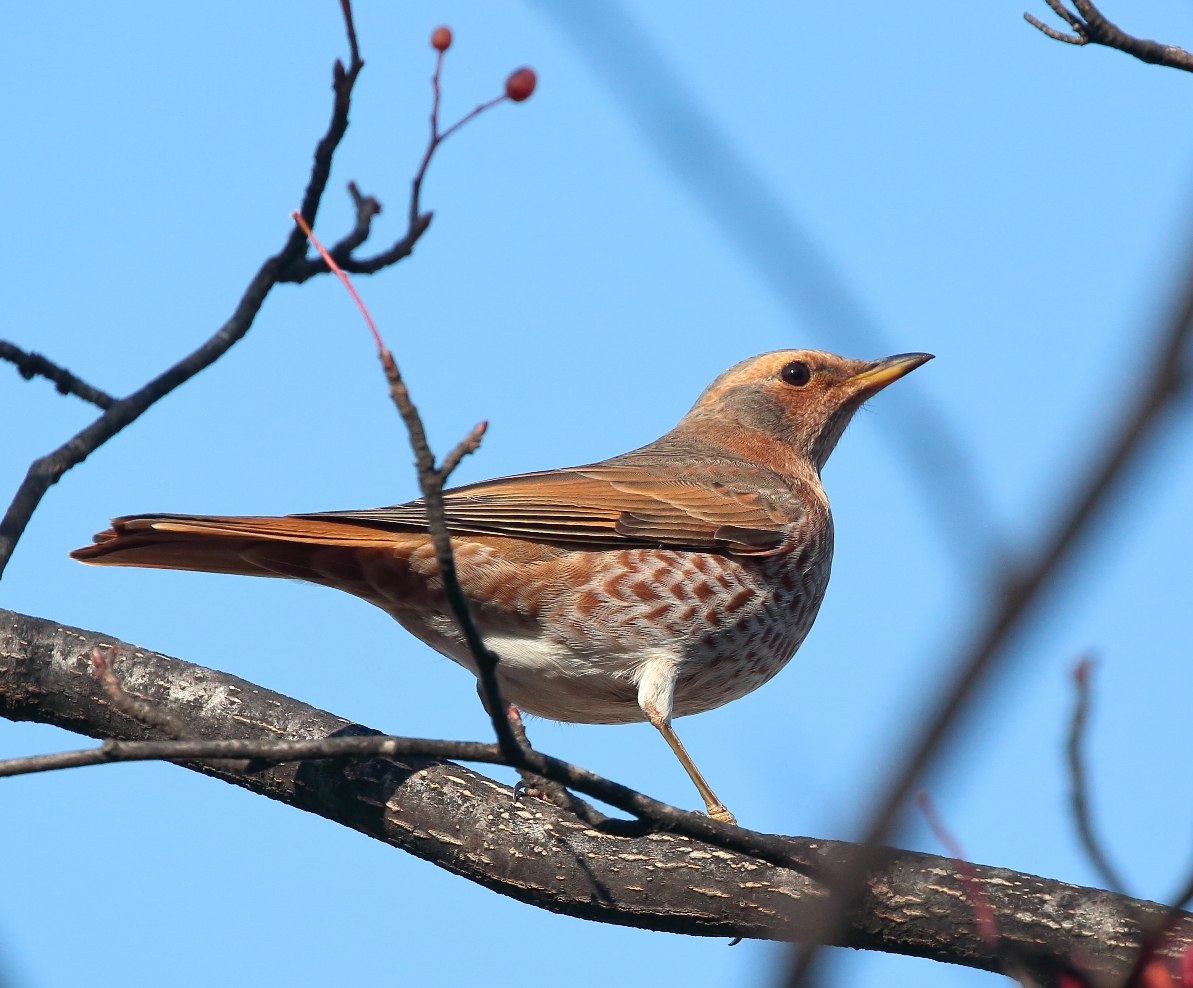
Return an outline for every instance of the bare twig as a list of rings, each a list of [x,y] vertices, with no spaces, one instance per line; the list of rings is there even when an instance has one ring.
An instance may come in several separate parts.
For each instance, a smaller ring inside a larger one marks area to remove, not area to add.
[[[382,204],[373,196],[362,194],[354,182],[349,182],[346,187],[353,202],[355,219],[354,227],[349,233],[329,249],[329,253],[341,264],[350,263],[352,252],[366,242],[371,233],[373,218],[383,211]],[[301,281],[325,271],[327,267],[322,267],[314,260],[309,259],[302,262],[306,272],[305,265],[310,265],[310,269],[303,278],[295,277],[286,280]],[[419,237],[426,230],[425,226],[417,232]]]
[[[434,156],[444,140],[478,115],[509,98],[508,94],[502,94],[479,105],[442,132],[439,128],[439,114],[441,98],[441,78],[445,49],[438,48],[432,79],[432,104],[430,116],[430,136],[411,184],[411,193],[407,209],[407,231],[387,249],[369,258],[354,257],[351,252],[365,242],[369,233],[372,217],[382,210],[376,199],[361,196],[353,183],[348,186],[356,208],[356,225],[351,233],[327,251],[343,272],[354,274],[368,274],[393,264],[410,254],[418,241],[430,226],[434,214],[422,210],[421,201],[422,186]],[[325,257],[317,256],[292,265],[281,280],[299,283],[329,270]]]
[[[1091,0],[1071,0],[1076,13],[1067,9],[1060,0],[1046,0],[1050,8],[1069,25],[1073,32],[1069,34],[1051,27],[1029,13],[1024,13],[1025,20],[1048,37],[1075,46],[1095,44],[1120,50],[1145,62],[1193,72],[1193,54],[1182,48],[1132,36],[1107,19]]]
[[[524,760],[526,750],[518,741],[505,714],[506,705],[496,674],[499,659],[484,643],[472,619],[467,601],[458,580],[443,503],[443,491],[447,473],[435,464],[422,421],[391,353],[383,347],[380,356],[392,399],[407,429],[416,464],[419,483],[426,509],[428,526],[446,596],[458,626],[477,665],[479,682],[500,747],[513,766],[531,768]],[[445,463],[456,464],[465,455],[475,449],[485,428],[483,421],[445,458]]]
[[[249,760],[266,765],[325,759],[430,758],[509,766],[510,762],[497,744],[368,734],[363,736],[335,736],[312,740],[264,739],[201,739],[189,738],[148,741],[108,740],[96,747],[0,760],[0,778],[108,764],[146,761]],[[634,815],[642,824],[596,815],[609,832],[625,835],[661,830],[685,835],[807,874],[808,862],[793,855],[785,840],[711,821],[724,831],[718,835],[704,825],[709,817],[666,804],[566,761],[543,755],[539,764],[543,777],[564,784]],[[571,803],[560,808],[572,812]],[[147,727],[159,726],[143,720]]]
[[[247,334],[268,294],[291,266],[302,260],[307,243],[300,230],[291,230],[281,251],[267,259],[250,282],[230,318],[204,344],[128,396],[113,402],[99,418],[52,452],[32,462],[0,525],[0,575],[6,566],[19,539],[44,495],[62,476],[169,393],[221,357],[229,348]],[[317,146],[301,209],[302,216],[312,224],[327,183],[334,154],[346,130],[352,90],[363,64],[358,55],[349,0],[341,0],[353,58],[347,70],[338,60],[333,67],[334,101],[331,122]]]
[[[1085,39],[1079,33],[1075,35],[1068,35],[1045,24],[1030,14],[1025,12],[1023,17],[1039,30],[1049,37],[1062,42],[1078,45],[1082,45],[1086,43]],[[1083,25],[1079,18],[1064,6],[1063,0],[1046,0],[1047,5],[1076,32],[1080,32]]]
[[[486,647],[472,619],[467,600],[459,584],[443,502],[443,491],[446,480],[464,456],[476,451],[488,424],[482,421],[446,456],[442,465],[436,465],[421,417],[413,403],[395,360],[380,335],[370,313],[347,276],[316,237],[299,214],[293,212],[292,217],[331,270],[345,287],[362,315],[377,347],[379,359],[389,386],[390,395],[408,432],[428,521],[428,528],[445,593],[455,620],[477,666],[482,700],[488,713],[500,746],[510,764],[521,767],[523,748],[506,715],[507,705],[502,695],[496,672],[498,657]]]
[[[147,702],[126,692],[113,670],[112,661],[118,656],[118,651],[114,646],[109,648],[111,658],[104,654],[105,650],[99,646],[92,648],[91,661],[93,672],[113,706],[127,716],[147,726],[158,730],[175,740],[183,738],[186,732],[181,722],[160,705]],[[4,775],[2,767],[4,763],[0,762],[0,776]]]
[[[464,125],[488,109],[508,99],[504,93],[477,106],[467,114],[444,130],[440,132],[439,117],[441,98],[441,79],[442,67],[446,49],[440,47],[437,51],[436,62],[431,80],[432,90],[432,104],[430,116],[430,136],[423,156],[412,182],[408,215],[409,225],[413,228],[422,217],[420,204],[421,188],[431,161],[438,148],[445,139]]]
[[[1090,702],[1090,677],[1093,663],[1088,659],[1081,659],[1072,672],[1076,695],[1066,748],[1070,779],[1070,800],[1073,816],[1083,848],[1107,889],[1124,892],[1127,885],[1110,862],[1104,850],[1094,834],[1083,752]]]
[[[935,762],[981,687],[1010,654],[1009,642],[1064,571],[1076,548],[1089,536],[1104,507],[1154,435],[1164,416],[1189,389],[1193,368],[1189,349],[1193,331],[1193,250],[1174,309],[1158,336],[1152,363],[1141,377],[1134,401],[1129,404],[1086,478],[1075,488],[1055,524],[1038,541],[1039,548],[1016,567],[992,574],[991,584],[1002,588],[992,613],[953,662],[954,677],[902,761],[891,774],[864,831],[863,844],[879,845],[890,831],[922,774]],[[825,923],[840,923],[864,882],[864,869],[841,875],[834,883],[835,906],[822,914]],[[804,950],[796,960],[788,983],[792,985],[804,984],[817,948]],[[820,931],[812,939],[817,942],[831,941],[832,932]]]
[[[115,402],[114,398],[103,391],[83,381],[65,369],[37,353],[25,351],[9,341],[0,340],[0,359],[13,363],[21,376],[27,380],[39,375],[53,382],[58,392],[65,395],[73,395],[102,409],[108,409]]]

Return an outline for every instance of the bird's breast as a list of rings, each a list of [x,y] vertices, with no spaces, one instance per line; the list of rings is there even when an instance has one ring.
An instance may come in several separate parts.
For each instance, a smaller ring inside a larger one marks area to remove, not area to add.
[[[598,723],[630,722],[643,719],[637,700],[637,681],[644,658],[661,650],[677,655],[676,715],[711,709],[751,691],[772,677],[791,658],[812,625],[827,583],[832,553],[832,523],[811,528],[803,526],[777,554],[755,557],[664,548],[637,548],[591,551],[538,549],[520,554],[505,545],[457,539],[456,558],[458,573],[479,630],[501,660],[499,671],[508,699],[527,712],[563,721]],[[392,599],[381,605],[419,638],[475,672],[474,664],[438,592],[427,597],[428,575],[420,573],[418,581],[405,581],[405,591],[423,588],[412,597]],[[424,549],[407,561],[416,570],[432,561]]]

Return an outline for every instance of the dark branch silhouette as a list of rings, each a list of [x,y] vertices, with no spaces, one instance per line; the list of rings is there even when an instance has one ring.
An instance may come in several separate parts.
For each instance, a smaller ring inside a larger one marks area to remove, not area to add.
[[[307,239],[299,229],[292,229],[279,252],[266,260],[252,279],[228,320],[201,346],[127,397],[115,399],[85,385],[44,359],[34,365],[16,346],[0,354],[5,359],[25,358],[17,366],[26,377],[28,367],[53,379],[62,391],[65,381],[73,382],[69,390],[104,408],[104,414],[55,450],[33,462],[0,523],[0,576],[18,541],[48,489],[66,473],[172,391],[223,356],[237,342],[247,334],[270,291],[280,283],[300,283],[330,270],[321,256],[306,257]],[[431,223],[431,213],[419,210],[419,190],[429,164],[444,138],[487,108],[507,100],[518,101],[526,96],[510,95],[508,80],[506,92],[479,107],[442,133],[434,129],[412,187],[408,229],[395,243],[371,257],[359,258],[352,255],[370,236],[372,220],[383,208],[376,198],[361,194],[354,183],[347,188],[355,206],[354,228],[329,250],[341,268],[354,273],[374,273],[407,257]],[[316,146],[312,167],[299,212],[308,227],[312,227],[328,183],[333,157],[347,129],[353,90],[364,63],[360,56],[349,0],[341,0],[350,53],[347,69],[338,59],[333,66],[333,109],[328,127]],[[439,51],[434,86],[436,104],[443,51]]]
[[[173,390],[217,360],[248,332],[267,295],[295,263],[302,261],[307,242],[299,230],[290,231],[280,252],[267,259],[252,279],[228,320],[206,342],[130,395],[111,403],[100,417],[54,451],[33,461],[0,524],[0,571],[1,575],[20,537],[48,489],[66,473]],[[316,147],[313,165],[302,202],[302,216],[313,225],[330,172],[333,155],[347,129],[352,90],[363,65],[356,47],[350,4],[342,3],[353,58],[347,70],[337,59],[333,73],[334,104],[330,124]]]
[[[1028,12],[1023,15],[1025,20],[1048,37],[1061,42],[1077,46],[1095,44],[1120,50],[1145,62],[1193,72],[1193,54],[1182,48],[1132,36],[1107,19],[1090,0],[1071,0],[1074,10],[1069,10],[1061,0],[1044,0],[1054,13],[1067,23],[1072,30],[1071,34],[1049,26]]]
[[[80,379],[62,367],[40,354],[26,351],[8,341],[0,340],[0,359],[12,363],[20,375],[27,380],[40,376],[52,381],[59,393],[78,397],[102,409],[108,409],[116,401],[112,396]]]

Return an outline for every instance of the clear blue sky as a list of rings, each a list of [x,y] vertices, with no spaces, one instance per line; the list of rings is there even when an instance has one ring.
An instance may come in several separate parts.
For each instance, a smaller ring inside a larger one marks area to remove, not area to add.
[[[396,236],[425,136],[434,25],[454,27],[443,100],[449,120],[496,92],[509,68],[533,64],[541,86],[529,103],[499,108],[449,141],[425,188],[436,221],[412,259],[358,286],[396,353],[440,451],[484,417],[492,431],[458,481],[599,459],[664,432],[719,370],[754,352],[807,344],[864,356],[923,349],[939,356],[860,414],[824,473],[839,532],[834,577],[818,623],[796,660],[770,685],[725,709],[678,722],[685,741],[723,799],[750,828],[839,839],[855,835],[873,787],[932,697],[968,626],[993,598],[982,578],[996,531],[1011,552],[1031,543],[1099,444],[1131,387],[1193,237],[1191,79],[1112,52],[1056,45],[1021,22],[1023,3],[890,5],[656,3],[576,12],[573,4],[361,3],[356,14],[366,67],[317,231],[332,240],[346,228],[348,179],[385,201],[378,237]],[[130,390],[214,332],[263,258],[282,243],[330,109],[330,63],[346,51],[336,3],[15,4],[0,13],[4,335],[117,394]],[[170,766],[129,765],[7,781],[0,788],[0,842],[8,849],[0,910],[2,973],[16,986],[248,983],[525,984],[564,969],[579,983],[758,985],[786,963],[786,948],[617,929],[534,911],[334,825]],[[5,576],[0,604],[219,668],[394,734],[487,738],[470,679],[364,603],[319,588],[217,576],[86,569],[65,556],[115,515],[139,511],[274,513],[374,506],[415,496],[410,457],[361,323],[338,285],[328,279],[275,291],[246,341],[63,479],[44,501]],[[1096,881],[1073,838],[1062,758],[1073,662],[1088,651],[1098,658],[1091,753],[1099,822],[1135,893],[1162,899],[1188,870],[1193,785],[1187,772],[1193,421],[1175,416],[1039,619],[1017,639],[1013,663],[929,790],[970,858],[1082,884]],[[681,805],[696,806],[690,785],[652,728],[536,724],[538,746]],[[14,490],[29,463],[91,419],[87,407],[0,367],[0,488]],[[840,953],[832,984],[994,985],[996,978],[914,960]],[[1106,4],[1126,29],[1179,43],[1192,25],[1181,3]],[[925,413],[959,440],[987,504],[968,505],[941,471],[923,475],[941,444]],[[0,757],[71,747],[79,740],[56,730],[0,723]],[[905,847],[941,850],[915,820],[898,838]],[[682,113],[662,102],[673,85],[686,102]]]

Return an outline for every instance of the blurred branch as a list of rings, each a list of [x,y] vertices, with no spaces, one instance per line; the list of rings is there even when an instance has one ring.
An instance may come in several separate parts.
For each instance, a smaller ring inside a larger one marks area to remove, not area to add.
[[[1106,429],[1110,436],[1084,481],[1073,490],[1055,523],[1032,543],[1038,547],[1013,567],[991,574],[991,587],[1002,587],[990,616],[976,628],[972,641],[949,666],[954,670],[952,681],[914,739],[901,763],[894,767],[863,832],[863,845],[878,845],[890,833],[919,779],[938,759],[979,690],[1010,654],[1010,639],[1020,631],[1065,570],[1076,549],[1087,540],[1111,496],[1117,493],[1169,409],[1188,392],[1193,369],[1189,346],[1193,333],[1193,254],[1191,250],[1174,311],[1158,335],[1153,355],[1116,427]],[[841,923],[864,884],[864,867],[840,875],[833,883],[836,905],[821,916],[824,924]],[[789,984],[804,985],[816,949],[811,947],[795,961]],[[813,942],[831,941],[833,934],[823,931]]]
[[[824,888],[791,867],[776,867],[775,858],[819,875],[846,870],[863,849],[844,843],[756,834],[657,804],[674,815],[673,826],[631,836],[602,832],[547,802],[514,802],[509,788],[452,763],[420,757],[421,747],[458,745],[462,756],[502,757],[496,746],[377,737],[361,727],[242,680],[55,623],[0,610],[0,716],[46,723],[117,742],[93,751],[186,759],[185,766],[342,824],[528,904],[585,919],[691,935],[783,939],[806,936],[825,907]],[[835,944],[926,957],[986,970],[1005,970],[1011,961],[1046,981],[1081,957],[1081,975],[1092,980],[1121,979],[1131,967],[1143,925],[1167,918],[1165,907],[997,868],[972,865],[964,873],[948,858],[890,849],[865,852],[872,875]],[[119,651],[115,665],[125,690],[170,716],[152,724],[119,708],[93,673],[90,655],[96,647]],[[1180,915],[1156,955],[1171,963],[1193,942],[1193,916]],[[208,760],[277,750],[279,737],[298,761],[242,767]],[[997,951],[974,929],[971,897],[981,894],[1000,933]],[[583,770],[550,760],[550,769],[571,772],[574,785],[587,784]],[[163,734],[182,725],[190,741],[162,742]],[[735,841],[755,842],[767,852],[726,850]],[[390,757],[344,757],[385,751]]]
[[[1066,748],[1070,779],[1070,802],[1079,837],[1089,859],[1107,888],[1119,892],[1125,891],[1126,884],[1112,864],[1094,833],[1083,752],[1090,702],[1090,681],[1092,662],[1088,659],[1081,659],[1072,673],[1076,695]]]
[[[29,380],[36,376],[41,376],[53,382],[58,392],[65,395],[73,395],[102,409],[109,409],[116,400],[103,391],[88,384],[60,366],[50,361],[40,354],[25,351],[9,341],[0,340],[0,359],[13,363],[17,371],[24,379]]]
[[[1061,0],[1044,0],[1054,13],[1068,24],[1072,30],[1072,34],[1053,28],[1029,13],[1024,12],[1024,19],[1048,37],[1061,42],[1078,46],[1095,44],[1120,50],[1145,62],[1193,72],[1193,54],[1182,48],[1132,36],[1107,19],[1090,0],[1071,0],[1074,11],[1069,10]]]
[[[1136,960],[1128,974],[1120,982],[1122,986],[1147,988],[1166,985],[1162,979],[1144,980],[1157,961],[1163,962],[1163,954],[1171,953],[1170,944],[1172,938],[1180,939],[1180,933],[1174,933],[1178,928],[1186,909],[1193,900],[1193,872],[1186,879],[1184,884],[1162,915],[1151,914],[1141,919],[1140,925],[1142,930]],[[1193,983],[1193,946],[1187,945],[1180,950],[1181,964],[1177,978],[1166,983],[1174,987],[1186,988]]]
[[[637,24],[630,9],[618,3],[586,4],[563,0],[549,0],[540,8],[562,27],[577,50],[593,64],[637,129],[643,145],[651,147],[725,239],[749,262],[758,278],[783,303],[795,326],[810,327],[843,350],[873,356],[923,347],[891,344],[883,327],[859,299],[853,284],[781,195],[737,149],[733,140],[703,109],[655,39]],[[901,459],[908,464],[944,548],[968,575],[977,574],[985,560],[1003,551],[998,523],[964,440],[945,415],[916,388],[907,388],[891,401],[879,421],[893,432]]]
[[[987,944],[997,949],[999,940],[998,928],[993,913],[973,870],[973,865],[967,862],[960,844],[944,823],[927,793],[922,791],[916,796],[916,802],[930,829],[949,854],[965,884],[965,889],[971,905],[974,920],[978,933]]]

